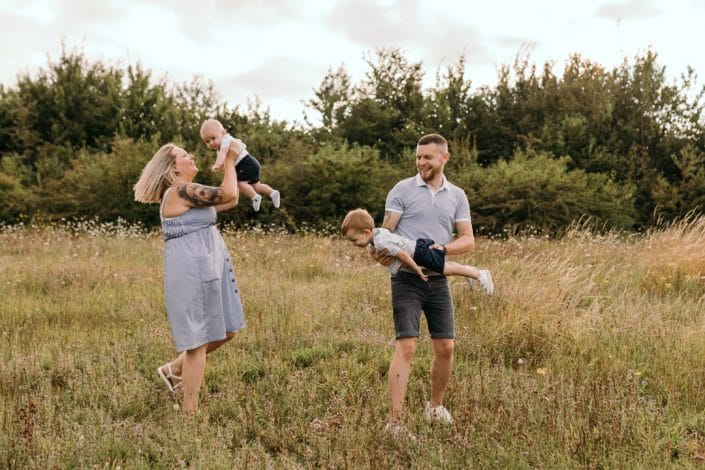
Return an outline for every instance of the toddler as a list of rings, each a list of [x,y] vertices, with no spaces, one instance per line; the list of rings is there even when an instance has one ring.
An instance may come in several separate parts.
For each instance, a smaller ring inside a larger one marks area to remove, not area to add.
[[[445,260],[445,252],[442,246],[435,244],[433,240],[427,239],[410,240],[395,234],[384,228],[375,228],[372,216],[365,209],[356,209],[347,214],[342,225],[342,234],[348,240],[359,247],[369,247],[377,252],[387,249],[388,255],[397,258],[388,267],[391,274],[395,275],[402,265],[410,269],[425,281],[429,278],[423,272],[422,267],[447,276],[454,275],[465,276],[471,288],[475,288],[475,282],[478,281],[487,295],[492,295],[494,291],[494,284],[490,270],[481,270],[471,266]]]
[[[234,141],[240,145],[242,149],[235,162],[239,191],[252,200],[253,210],[259,211],[263,194],[270,197],[275,208],[280,208],[280,192],[261,182],[260,175],[261,167],[259,162],[247,152],[245,144],[240,140],[233,137],[227,132],[219,121],[214,119],[208,119],[201,125],[200,136],[208,148],[217,151],[216,161],[211,168],[212,172],[222,170],[230,143]]]

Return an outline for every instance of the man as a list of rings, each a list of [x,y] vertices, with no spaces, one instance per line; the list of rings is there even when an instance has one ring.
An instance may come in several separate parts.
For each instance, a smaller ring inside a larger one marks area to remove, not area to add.
[[[386,431],[394,435],[408,434],[401,422],[402,408],[409,378],[411,365],[420,331],[419,324],[421,311],[425,313],[434,352],[431,368],[431,397],[424,410],[425,420],[451,424],[453,419],[442,403],[452,369],[455,331],[453,305],[447,279],[439,273],[427,272],[429,278],[427,283],[413,272],[403,269],[391,278],[392,301],[396,338],[395,351],[388,371],[388,387],[390,398],[390,409]],[[450,158],[447,141],[439,134],[424,135],[418,142],[416,152],[417,176],[401,180],[389,193],[386,200],[383,227],[404,237],[414,240],[421,238],[431,239],[443,247],[445,253],[455,255],[470,252],[475,246],[468,201],[464,191],[448,182],[443,173],[445,165]],[[388,265],[392,260],[382,252],[372,255],[382,264]],[[453,230],[458,236],[452,240]]]

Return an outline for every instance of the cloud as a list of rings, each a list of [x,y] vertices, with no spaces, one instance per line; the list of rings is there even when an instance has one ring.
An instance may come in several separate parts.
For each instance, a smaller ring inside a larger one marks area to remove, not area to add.
[[[425,51],[424,56],[431,58],[430,65],[435,66],[441,59],[454,59],[464,55],[468,65],[485,65],[493,63],[493,59],[485,44],[486,40],[472,28],[457,21],[446,20],[444,28],[434,29],[434,34],[429,34],[423,44]]]
[[[252,2],[225,0],[204,0],[195,2],[191,0],[140,0],[138,3],[145,7],[157,7],[179,18],[178,31],[196,43],[203,43],[214,40],[237,42],[240,29],[251,26],[257,26],[263,28],[269,27],[283,21],[295,20],[300,16],[300,11],[293,0],[260,0],[256,2]]]
[[[292,97],[300,98],[308,94],[312,89],[312,83],[322,80],[323,75],[310,63],[300,60],[284,57],[272,58],[272,59],[245,73],[221,77],[215,81],[218,90],[227,95],[240,94],[239,90],[256,90],[256,94],[270,98]]]
[[[445,64],[455,62],[461,55],[465,56],[467,65],[487,65],[493,62],[486,45],[486,41],[473,27],[442,12],[423,10],[420,0],[409,1],[393,0],[385,2],[381,0],[344,0],[338,2],[336,6],[327,16],[325,20],[332,32],[341,34],[358,45],[369,50],[384,47],[400,47],[410,61],[422,61],[425,68],[437,68]]]
[[[518,50],[520,48],[526,43],[526,39],[524,38],[513,36],[504,35],[500,35],[494,39],[494,43],[498,46],[502,48],[506,48],[514,50]]]
[[[4,11],[0,10],[0,29],[4,40],[0,41],[3,45],[2,49],[2,81],[5,82],[8,77],[27,73],[34,74],[37,68],[46,66],[49,57],[46,45],[51,44],[53,49],[60,50],[60,39],[54,31],[45,26],[48,19],[38,16],[8,9]],[[9,38],[13,38],[13,42],[21,38],[21,47],[10,46]]]
[[[328,15],[325,21],[333,31],[340,32],[354,42],[368,48],[374,47],[391,46],[402,43],[415,42],[421,28],[420,19],[416,14],[418,10],[418,0],[414,0],[402,3],[397,0],[391,7],[374,0],[344,0],[339,2]]]
[[[602,5],[596,12],[596,16],[599,18],[615,20],[619,21],[627,19],[635,19],[652,18],[658,16],[659,10],[653,6],[649,0],[629,0],[625,2],[615,2]]]
[[[56,20],[53,27],[68,31],[83,30],[87,30],[102,27],[105,25],[129,16],[129,9],[117,0],[90,1],[80,0],[62,0],[53,4],[56,16]]]

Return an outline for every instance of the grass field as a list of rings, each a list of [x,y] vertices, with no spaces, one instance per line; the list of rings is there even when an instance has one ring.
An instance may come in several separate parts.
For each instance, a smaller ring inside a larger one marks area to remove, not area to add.
[[[698,467],[705,463],[705,218],[641,236],[594,235],[577,229],[558,241],[541,238],[479,239],[474,255],[454,258],[492,269],[498,286],[494,298],[469,290],[462,279],[452,279],[457,325],[456,363],[445,403],[457,421],[449,428],[425,425],[421,411],[429,393],[430,341],[422,335],[408,389],[406,421],[418,442],[394,441],[382,435],[387,410],[386,373],[393,348],[388,274],[365,254],[335,237],[227,231],[224,238],[231,249],[249,326],[226,346],[209,356],[199,415],[185,418],[154,370],[175,355],[162,299],[161,237],[122,227],[85,226],[4,228],[0,235],[0,467],[219,468],[393,467],[594,468]]]

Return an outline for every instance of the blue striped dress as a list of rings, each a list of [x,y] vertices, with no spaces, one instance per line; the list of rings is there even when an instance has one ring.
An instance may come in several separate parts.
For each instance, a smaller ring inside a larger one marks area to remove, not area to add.
[[[177,351],[191,350],[210,342],[224,339],[227,332],[235,332],[245,327],[245,321],[235,274],[226,245],[215,224],[217,214],[214,207],[192,208],[180,216],[169,218],[163,217],[163,201],[160,211],[162,232],[164,237],[164,282],[166,310]],[[164,201],[170,189],[162,196]]]

